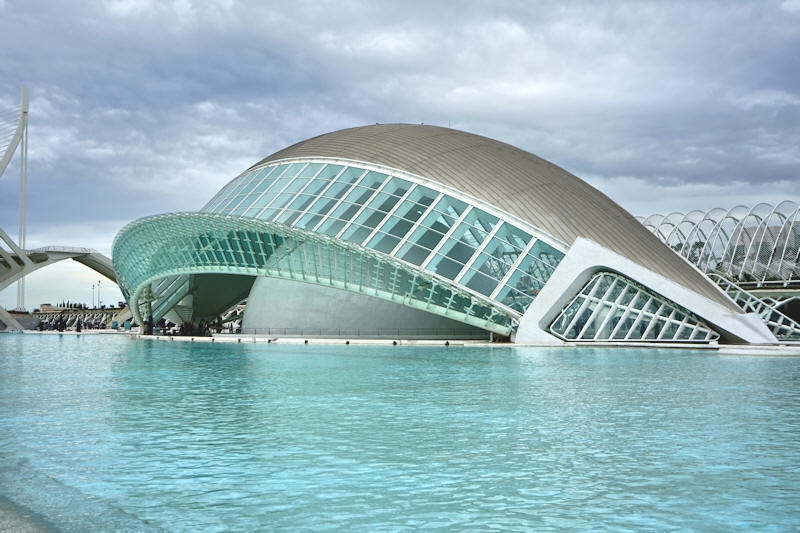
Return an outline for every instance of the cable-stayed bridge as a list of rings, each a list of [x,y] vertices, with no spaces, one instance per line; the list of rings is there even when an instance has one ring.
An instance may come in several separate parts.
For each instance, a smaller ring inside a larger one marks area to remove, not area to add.
[[[18,283],[17,298],[17,310],[24,310],[24,280],[27,275],[39,269],[65,259],[71,259],[83,264],[116,283],[114,271],[111,259],[92,249],[87,248],[50,246],[30,250],[26,249],[27,144],[28,114],[28,100],[27,91],[22,87],[20,105],[7,109],[0,109],[0,178],[19,149],[20,183],[19,218],[19,237],[16,242],[0,227],[0,292],[14,283]],[[21,326],[6,310],[0,307],[0,331],[21,330]]]

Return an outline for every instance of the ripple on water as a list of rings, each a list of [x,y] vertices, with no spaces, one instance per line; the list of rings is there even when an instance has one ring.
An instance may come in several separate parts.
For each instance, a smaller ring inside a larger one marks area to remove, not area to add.
[[[232,530],[384,530],[423,529],[530,531],[535,530],[795,530],[800,524],[794,510],[800,508],[800,421],[800,358],[727,358],[681,350],[478,348],[240,345],[149,342],[111,336],[6,336],[0,336],[0,495],[36,511],[64,531],[105,523],[105,529]]]

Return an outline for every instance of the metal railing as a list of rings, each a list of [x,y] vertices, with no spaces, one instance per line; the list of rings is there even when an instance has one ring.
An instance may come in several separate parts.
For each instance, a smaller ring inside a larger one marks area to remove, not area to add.
[[[245,328],[238,332],[243,335],[253,335],[271,337],[302,337],[331,338],[418,339],[459,339],[490,340],[490,332],[468,328]]]

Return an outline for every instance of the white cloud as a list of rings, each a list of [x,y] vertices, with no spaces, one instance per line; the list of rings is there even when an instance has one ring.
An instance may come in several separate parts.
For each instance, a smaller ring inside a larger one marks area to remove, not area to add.
[[[800,0],[784,0],[781,4],[780,8],[784,11],[793,14],[800,14]]]
[[[103,3],[105,7],[111,15],[121,17],[127,17],[141,15],[152,11],[154,7],[154,3],[153,0],[107,0]]]
[[[773,108],[789,107],[800,106],[800,94],[793,93],[783,90],[766,89],[764,90],[757,90],[738,95],[730,95],[727,98],[731,103],[745,110],[750,110],[756,108],[764,108],[768,109]]]

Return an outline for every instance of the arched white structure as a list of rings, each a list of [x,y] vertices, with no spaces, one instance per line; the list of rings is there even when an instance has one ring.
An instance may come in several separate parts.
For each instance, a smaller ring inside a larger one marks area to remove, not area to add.
[[[24,141],[27,128],[28,101],[27,92],[23,86],[21,97],[21,102],[19,106],[6,110],[0,112],[0,175],[2,175],[7,167],[20,143]]]
[[[0,291],[21,280],[30,273],[59,261],[67,259],[72,259],[89,267],[112,281],[116,282],[112,263],[109,258],[92,249],[72,247],[48,247],[31,250],[24,250],[15,243],[5,232],[0,229]],[[0,307],[0,331],[17,330],[22,329],[13,317]]]
[[[116,281],[112,264],[109,258],[92,249],[72,247],[47,247],[30,250],[26,250],[26,216],[27,170],[28,97],[26,89],[22,87],[20,104],[10,109],[0,111],[0,177],[4,172],[19,147],[20,158],[19,237],[17,243],[5,232],[0,228],[0,292],[17,281],[17,309],[24,310],[24,282],[25,276],[38,269],[65,259],[72,259],[85,265],[111,280]],[[0,307],[0,331],[21,329],[16,320]]]
[[[739,205],[727,211],[717,208],[706,212],[672,213],[666,216],[658,214],[642,219],[642,223],[665,243],[704,272],[718,274],[747,288],[784,287],[800,284],[800,205],[791,201],[785,201],[775,206],[763,202],[751,208]]]
[[[20,186],[19,209],[19,236],[18,245],[24,249],[26,245],[26,208],[27,186],[27,137],[28,115],[28,96],[24,85],[21,90],[21,101],[19,106],[8,111],[0,112],[0,175],[1,177],[10,162],[18,146],[20,146]],[[24,278],[22,277],[18,280],[17,299],[17,309],[25,309],[24,296]]]

